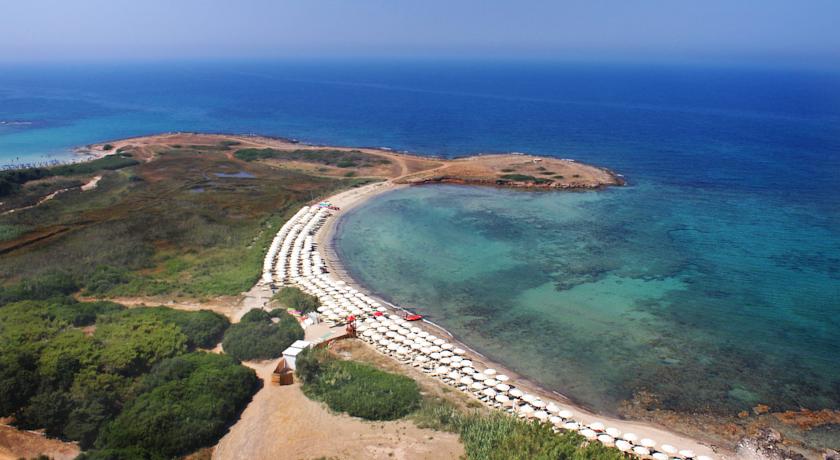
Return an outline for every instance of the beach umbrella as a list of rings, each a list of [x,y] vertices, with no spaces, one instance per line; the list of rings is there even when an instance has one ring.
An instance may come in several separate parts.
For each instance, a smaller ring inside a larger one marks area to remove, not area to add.
[[[484,381],[485,385],[490,386],[488,387],[493,387],[498,384],[501,383],[491,378]]]
[[[652,454],[652,458],[655,460],[669,460],[670,457],[666,454],[661,452],[656,452]]]
[[[476,373],[472,376],[476,380],[482,381],[487,379],[488,377],[485,375],[481,373]]]
[[[447,375],[450,379],[458,381],[457,380],[461,377],[459,373],[458,372],[453,370]]]
[[[473,364],[471,360],[466,359],[462,361],[462,362],[465,367],[472,367]]]
[[[495,389],[498,391],[505,392],[509,391],[511,387],[509,385],[502,383],[497,383],[499,384],[495,385]]]
[[[430,354],[429,357],[434,360],[438,360],[442,358],[441,357],[439,353],[435,352],[434,352]]]
[[[533,395],[529,394],[526,394],[522,396],[523,401],[527,402],[525,403],[530,403],[538,399],[537,398],[537,397]]]
[[[553,415],[549,417],[549,422],[558,427],[562,425],[563,421],[561,418],[555,415]]]
[[[697,457],[696,460],[713,460],[713,459],[709,457],[704,455],[701,455]]]
[[[482,394],[489,397],[489,398],[493,398],[497,395],[496,391],[491,388],[484,388],[486,389],[482,390]]]
[[[589,428],[595,431],[604,431],[605,427],[603,423],[599,422],[594,422],[589,424]]]
[[[610,436],[606,434],[602,434],[597,436],[597,440],[603,444],[607,446],[611,446],[613,445],[615,440]]]
[[[616,428],[612,427],[608,427],[605,431],[607,434],[615,438],[617,438],[621,435],[621,431]]]
[[[484,374],[488,376],[494,376],[498,373],[497,372],[495,369],[489,368],[483,371]]]
[[[669,444],[664,444],[660,446],[659,450],[667,454],[668,454],[672,455],[677,453],[677,449],[671,445]]]
[[[467,375],[472,376],[475,372],[473,368],[469,367],[462,367],[460,370],[460,371],[463,375]]]
[[[437,375],[444,375],[451,371],[450,370],[447,366],[440,366],[435,369]]]
[[[579,433],[587,439],[590,440],[595,440],[597,437],[597,433],[591,429],[585,428],[579,431]]]
[[[633,446],[628,442],[622,439],[615,441],[615,446],[618,450],[622,452],[626,452],[631,450]]]
[[[542,410],[539,410],[533,413],[534,417],[538,419],[539,421],[544,422],[548,420],[548,413]]]
[[[546,403],[544,401],[537,399],[531,403],[535,408],[539,409],[543,409],[546,407]]]
[[[526,404],[526,405],[519,407],[519,408],[518,412],[525,415],[527,417],[529,417],[533,415],[534,411],[533,407],[530,407],[532,406]]]
[[[568,410],[562,410],[558,412],[558,414],[559,416],[565,419],[569,419],[573,417],[574,413]]]
[[[678,451],[679,455],[685,458],[693,458],[695,457],[695,453],[691,450],[687,449]]]
[[[373,316],[378,317],[383,317],[383,313],[381,311],[377,311],[373,313]]]
[[[450,364],[451,367],[456,368],[461,368],[463,364],[461,362],[457,361],[452,361]]]
[[[571,431],[575,431],[579,428],[579,424],[575,422],[566,422],[563,426],[564,429]]]
[[[463,355],[465,354],[465,350],[461,348],[454,348],[453,352],[457,355]]]
[[[451,364],[451,362],[450,358],[446,357],[442,357],[440,360],[440,363],[443,364],[447,365]]]
[[[622,437],[624,438],[623,439],[629,442],[634,443],[638,440],[638,436],[633,433],[625,433]]]
[[[479,391],[485,388],[484,384],[482,382],[478,381],[474,381],[470,386],[472,390]]]
[[[635,454],[642,456],[646,456],[650,455],[650,451],[647,447],[641,446],[636,446],[632,449]]]
[[[417,355],[414,359],[414,361],[421,363],[424,363],[429,361],[429,359],[427,356],[421,355]]]
[[[555,414],[559,413],[560,409],[559,405],[558,407],[554,402],[549,402],[546,408],[547,411],[551,413]]]
[[[498,402],[502,404],[505,404],[510,402],[510,399],[506,396],[502,394],[497,394],[494,399]]]
[[[471,377],[465,376],[461,378],[459,382],[464,385],[470,385],[474,382]]]
[[[453,345],[450,343],[444,343],[440,345],[442,349],[447,350],[451,350],[453,349]]]
[[[520,390],[516,388],[509,390],[509,394],[515,398],[522,398],[523,396],[523,392]]]
[[[656,442],[649,438],[643,438],[639,441],[639,445],[644,446],[642,447],[652,448],[656,446]]]
[[[496,380],[498,380],[502,382],[506,382],[510,380],[510,379],[507,375],[501,374],[499,374],[495,376]]]

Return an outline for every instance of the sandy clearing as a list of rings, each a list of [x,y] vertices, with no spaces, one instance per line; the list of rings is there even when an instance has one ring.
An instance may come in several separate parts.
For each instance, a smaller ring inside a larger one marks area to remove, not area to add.
[[[418,459],[457,459],[464,453],[456,435],[417,428],[412,422],[405,421],[389,422],[370,422],[340,414],[332,414],[325,405],[308,399],[302,392],[299,385],[278,386],[270,384],[270,374],[277,360],[245,363],[255,370],[264,382],[264,386],[255,396],[238,421],[216,446],[212,459],[223,460],[313,459],[322,457],[348,459]]]
[[[63,442],[59,440],[48,438],[37,432],[19,430],[13,427],[5,425],[0,425],[0,460],[16,460],[22,458],[35,458],[43,454],[54,460],[71,460],[80,454],[79,446],[74,443]]]

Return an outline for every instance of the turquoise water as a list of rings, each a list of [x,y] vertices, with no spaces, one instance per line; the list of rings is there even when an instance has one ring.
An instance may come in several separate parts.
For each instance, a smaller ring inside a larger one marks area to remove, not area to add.
[[[338,252],[354,277],[391,301],[413,307],[492,358],[598,411],[616,413],[620,403],[643,391],[655,394],[662,409],[730,414],[764,403],[775,409],[840,407],[840,320],[837,303],[840,298],[840,235],[834,221],[805,204],[787,206],[725,190],[697,192],[674,186],[642,183],[596,192],[528,192],[458,186],[425,186],[398,190],[376,198],[345,216],[336,237]]]

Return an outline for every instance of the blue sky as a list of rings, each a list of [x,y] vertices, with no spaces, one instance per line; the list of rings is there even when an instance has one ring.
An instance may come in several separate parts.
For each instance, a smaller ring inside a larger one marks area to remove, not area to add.
[[[411,1],[389,0],[247,0],[243,1],[195,0],[5,0],[0,11],[0,60],[117,59],[308,56],[487,56],[637,58],[807,60],[827,61],[840,59],[840,29],[835,23],[840,17],[840,1],[826,0],[591,0],[571,1],[423,0]]]

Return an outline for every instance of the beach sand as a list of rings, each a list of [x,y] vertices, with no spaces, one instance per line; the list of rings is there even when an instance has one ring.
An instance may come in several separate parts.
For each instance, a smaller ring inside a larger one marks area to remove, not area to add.
[[[715,458],[737,458],[734,452],[679,433],[672,429],[645,422],[618,419],[593,413],[572,403],[569,399],[555,392],[529,381],[501,364],[491,361],[465,344],[459,341],[446,330],[432,323],[426,321],[414,323],[433,335],[441,336],[467,350],[470,358],[511,377],[516,386],[527,392],[537,395],[547,401],[554,401],[563,408],[574,412],[576,420],[586,424],[597,421],[604,423],[607,427],[614,427],[625,433],[634,433],[640,438],[647,437],[656,441],[658,445],[669,444],[680,449],[691,449],[698,455],[705,455]],[[349,211],[377,195],[406,186],[390,180],[345,191],[325,199],[342,210],[327,221],[317,235],[316,245],[331,274],[385,305],[393,305],[377,296],[355,281],[344,268],[334,248],[334,239],[337,227],[340,223],[341,214]]]

